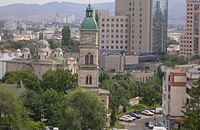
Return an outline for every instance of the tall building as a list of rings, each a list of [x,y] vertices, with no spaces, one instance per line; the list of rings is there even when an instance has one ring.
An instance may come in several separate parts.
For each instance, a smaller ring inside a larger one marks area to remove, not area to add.
[[[181,38],[180,49],[180,54],[187,55],[193,55],[200,54],[200,36],[199,32],[200,24],[199,18],[200,20],[200,0],[187,0],[187,8],[186,21],[185,32],[182,36]]]
[[[167,39],[167,35],[168,19],[168,0],[153,0],[153,9],[152,16],[153,20],[152,31],[152,48],[153,52],[166,52],[167,46],[166,47]]]
[[[96,13],[96,17],[100,31],[99,36],[100,48],[101,50],[118,51],[125,51],[129,53],[129,54],[142,53],[157,52],[161,52],[166,51],[165,42],[166,44],[167,34],[167,0],[115,0],[115,16],[110,16],[108,10],[98,10]]]
[[[78,75],[78,83],[80,87],[82,87],[88,91],[96,94],[100,96],[105,105],[108,110],[109,96],[109,92],[106,90],[100,89],[98,85],[99,85],[99,69],[98,54],[99,50],[98,45],[98,38],[99,34],[98,32],[99,30],[96,22],[94,18],[93,17],[93,9],[90,4],[88,5],[86,12],[86,16],[81,25],[80,34],[81,35],[80,40],[80,59]]]

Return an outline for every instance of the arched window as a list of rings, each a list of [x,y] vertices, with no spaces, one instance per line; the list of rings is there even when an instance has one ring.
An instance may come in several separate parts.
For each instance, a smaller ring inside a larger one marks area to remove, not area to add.
[[[90,76],[89,79],[89,84],[92,85],[92,76]]]
[[[88,65],[89,63],[89,55],[86,55],[85,58],[85,64]]]
[[[85,57],[85,63],[86,65],[90,65],[94,64],[94,58],[92,54],[90,53],[88,53]]]
[[[90,55],[90,64],[94,64],[93,61],[93,55]]]
[[[86,85],[92,85],[92,76],[86,76]]]

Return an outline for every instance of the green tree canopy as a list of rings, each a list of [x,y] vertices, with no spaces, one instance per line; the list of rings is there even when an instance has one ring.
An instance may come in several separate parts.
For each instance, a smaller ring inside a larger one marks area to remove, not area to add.
[[[105,113],[105,109],[104,105],[97,95],[92,94],[81,89],[79,89],[74,92],[70,94],[67,96],[65,114],[64,113],[65,116],[60,123],[60,126],[61,130],[75,130],[73,129],[80,130],[88,130],[86,129],[101,130],[103,127],[104,129],[105,121],[105,117],[106,117]]]
[[[40,121],[41,120],[41,116],[44,115],[44,106],[43,102],[44,103],[42,94],[40,91],[39,93],[29,89],[23,96],[24,102],[25,100],[25,105],[31,112],[31,113],[30,117],[36,121]]]
[[[20,130],[24,129],[41,130],[43,129],[42,125],[40,125],[37,123],[32,122],[29,117],[29,113],[27,109],[24,106],[22,100],[21,100],[12,93],[7,89],[1,86],[0,87],[0,124],[0,129],[11,129]]]
[[[188,62],[188,58],[184,57],[185,56],[181,56],[174,54],[167,54],[163,63],[164,65],[174,67],[176,65],[181,65],[189,63]]]
[[[42,94],[43,108],[44,116],[47,120],[48,118],[48,124],[51,125],[58,125],[59,121],[60,120],[62,116],[62,112],[61,111],[63,106],[62,104],[64,99],[63,95],[61,95],[56,91],[52,89],[49,89]]]
[[[64,46],[68,46],[70,43],[71,30],[70,30],[69,26],[64,26],[64,28],[62,30],[62,45]]]
[[[128,103],[130,99],[138,95],[136,91],[138,86],[137,87],[137,82],[128,74],[117,74],[113,76],[112,79],[108,80],[104,80],[101,85],[101,87],[110,91],[110,102],[109,104],[111,109],[116,111],[116,113],[118,109],[121,105],[125,107],[128,106]]]
[[[77,78],[74,74],[73,76],[69,70],[60,70],[52,71],[54,70],[50,70],[42,76],[41,87],[43,90],[52,89],[56,90],[58,92],[65,93],[66,90],[74,88],[78,86],[77,81],[78,83]]]
[[[41,90],[40,89],[40,82],[38,78],[33,72],[32,70],[25,70],[21,71],[11,72],[5,73],[7,74],[3,77],[2,81],[7,84],[20,84],[21,82],[26,86],[24,87],[37,91]]]
[[[200,78],[194,85],[192,89],[191,89],[189,93],[190,99],[188,103],[186,103],[186,105],[182,108],[184,109],[183,113],[185,114],[185,126],[187,129],[188,130],[199,130],[200,128]]]

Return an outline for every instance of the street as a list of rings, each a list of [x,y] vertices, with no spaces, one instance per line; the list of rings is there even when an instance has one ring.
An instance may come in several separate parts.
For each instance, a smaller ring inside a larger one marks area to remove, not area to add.
[[[121,124],[125,125],[125,128],[129,130],[151,130],[149,128],[145,126],[145,122],[150,121],[154,122],[152,121],[154,121],[154,117],[153,116],[149,117],[150,116],[143,116],[142,114],[141,119],[136,120],[133,122],[132,123],[120,122]],[[158,115],[156,119],[158,123],[159,121],[160,123],[161,119],[162,119],[160,115],[159,116]]]

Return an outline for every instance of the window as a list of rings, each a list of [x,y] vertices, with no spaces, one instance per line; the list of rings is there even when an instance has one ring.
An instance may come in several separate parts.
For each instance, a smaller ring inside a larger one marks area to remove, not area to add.
[[[88,53],[85,57],[85,64],[88,65],[93,65],[94,64],[93,60],[94,62],[94,58],[92,54],[90,53]]]
[[[86,85],[92,85],[92,76],[86,76]]]

